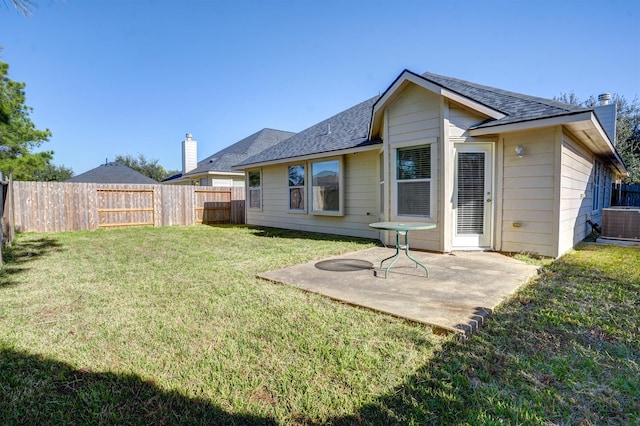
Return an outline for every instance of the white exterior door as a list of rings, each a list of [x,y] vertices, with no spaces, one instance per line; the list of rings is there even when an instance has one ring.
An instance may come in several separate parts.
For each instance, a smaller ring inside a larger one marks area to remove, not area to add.
[[[493,148],[492,144],[456,144],[455,149],[455,160],[453,206],[453,233],[452,244],[454,249],[472,249],[491,248],[493,192],[493,166],[492,157]]]

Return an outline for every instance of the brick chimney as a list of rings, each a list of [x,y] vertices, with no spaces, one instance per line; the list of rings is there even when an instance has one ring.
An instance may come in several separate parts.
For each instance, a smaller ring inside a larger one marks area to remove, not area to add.
[[[186,174],[197,167],[197,141],[192,140],[192,135],[187,132],[185,140],[182,141],[182,174]]]

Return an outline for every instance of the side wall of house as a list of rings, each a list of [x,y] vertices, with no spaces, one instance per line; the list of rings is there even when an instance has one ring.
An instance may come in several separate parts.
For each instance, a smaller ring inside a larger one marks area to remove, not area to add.
[[[557,241],[553,235],[557,235],[555,189],[557,184],[555,176],[556,162],[556,128],[511,133],[502,136],[503,149],[502,159],[503,169],[501,202],[502,206],[502,226],[500,250],[510,252],[531,252],[549,256],[555,256]],[[519,144],[525,150],[521,159],[517,157],[515,149]]]
[[[615,176],[606,161],[599,159],[590,151],[580,144],[569,134],[564,133],[563,138],[562,152],[563,172],[563,187],[560,216],[560,227],[559,254],[566,252],[589,235],[593,229],[587,220],[595,224],[602,225],[602,209],[610,207],[611,197],[611,186]]]
[[[440,159],[441,145],[442,101],[441,97],[427,90],[414,85],[408,85],[389,106],[386,111],[386,120],[385,143],[388,148],[386,158],[389,174],[395,173],[391,152],[399,146],[421,145],[435,140],[437,145],[436,151],[438,167],[432,173],[436,180],[432,189],[437,191],[436,214],[435,220],[437,225],[436,229],[428,231],[413,232],[410,236],[410,243],[412,248],[439,251],[441,247],[441,243],[442,209],[441,170],[443,170]],[[391,175],[386,189],[389,201],[387,216],[392,220],[415,221],[426,221],[422,218],[408,218],[394,217],[395,190],[391,187],[394,183]],[[395,244],[395,233],[386,232],[381,234],[386,237],[386,244]]]
[[[345,235],[368,238],[378,238],[378,232],[370,228],[368,224],[377,221],[379,208],[378,197],[378,164],[379,150],[373,150],[352,154],[346,154],[342,156],[344,169],[344,215],[340,216],[316,215],[305,212],[293,212],[288,209],[288,167],[292,165],[301,164],[301,161],[262,167],[262,199],[263,207],[260,211],[247,208],[247,224],[251,225],[281,228],[331,234]]]
[[[591,213],[593,204],[591,185],[593,166],[593,155],[577,143],[568,134],[563,134],[561,158],[562,165],[560,201],[559,236],[558,256],[570,249],[577,243],[585,238],[591,230],[586,221]]]

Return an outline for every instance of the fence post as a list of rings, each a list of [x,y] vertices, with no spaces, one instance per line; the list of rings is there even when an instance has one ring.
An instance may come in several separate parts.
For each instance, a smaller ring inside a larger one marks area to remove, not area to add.
[[[0,187],[2,192],[0,195],[0,201],[1,199],[0,206],[0,268],[4,267],[3,266],[3,259],[4,237],[4,203],[6,198],[5,193],[6,195],[6,184],[4,178],[4,173],[0,171]]]
[[[11,245],[15,237],[15,220],[14,201],[15,203],[14,196],[14,186],[13,173],[11,172],[9,176],[9,184],[8,188],[9,206],[9,242]]]

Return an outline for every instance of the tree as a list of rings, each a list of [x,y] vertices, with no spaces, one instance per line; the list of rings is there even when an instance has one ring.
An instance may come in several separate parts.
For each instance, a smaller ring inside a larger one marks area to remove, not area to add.
[[[34,181],[49,182],[54,182],[52,181],[61,182],[67,180],[73,176],[73,170],[64,166],[65,165],[58,166],[48,163],[45,168],[41,170],[37,170],[32,177]]]
[[[168,177],[179,172],[172,170],[168,171],[158,164],[158,159],[148,160],[143,154],[139,153],[137,159],[131,155],[117,155],[114,161],[127,166],[137,171],[142,174],[151,178],[159,182]]]
[[[29,17],[32,15],[32,11],[34,7],[34,3],[30,0],[11,0],[11,2],[18,11],[23,15]],[[3,0],[3,2],[6,7],[6,1]]]
[[[623,95],[614,94],[611,100],[615,103],[617,112],[616,123],[616,149],[622,158],[631,177],[623,179],[623,183],[640,185],[640,103],[638,98],[634,98],[632,102],[627,101]],[[574,105],[583,106],[591,108],[597,105],[597,98],[592,95],[586,101],[582,102],[577,99],[573,93],[568,94],[564,93],[554,99]]]
[[[53,157],[53,151],[32,152],[51,137],[49,129],[37,130],[29,115],[34,110],[25,105],[25,83],[16,82],[8,78],[8,64],[0,61],[0,171],[13,174],[15,180],[32,180],[35,173],[45,169]]]

